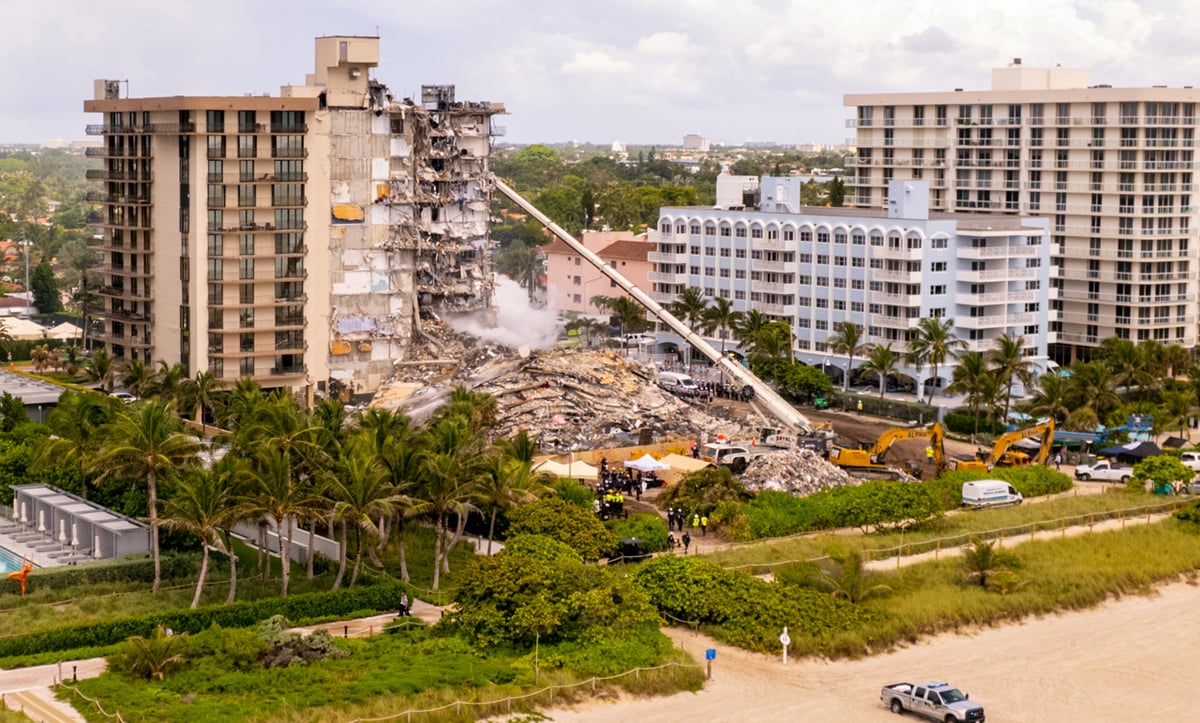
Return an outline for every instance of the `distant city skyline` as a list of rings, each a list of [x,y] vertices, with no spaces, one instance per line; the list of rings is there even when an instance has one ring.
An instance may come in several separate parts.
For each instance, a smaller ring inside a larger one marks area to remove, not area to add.
[[[990,71],[1020,57],[1025,65],[1078,67],[1092,70],[1092,82],[1119,86],[1200,85],[1200,56],[1190,51],[1200,20],[1182,0],[1129,0],[1090,4],[1059,0],[947,3],[929,1],[834,4],[701,0],[615,0],[601,7],[548,0],[462,0],[448,13],[443,5],[424,0],[388,5],[355,0],[334,4],[297,0],[290,3],[182,0],[176,3],[118,0],[101,3],[67,0],[56,3],[20,3],[3,9],[8,34],[0,52],[5,73],[0,74],[0,144],[84,139],[83,127],[96,119],[81,110],[94,78],[127,79],[131,96],[278,94],[279,85],[304,83],[298,69],[311,65],[312,37],[327,34],[380,35],[384,70],[375,77],[399,96],[415,95],[422,84],[455,83],[460,97],[504,102],[512,116],[497,121],[509,130],[501,142],[567,142],[679,145],[686,133],[703,133],[717,145],[769,140],[781,144],[842,144],[854,133],[845,127],[844,93],[988,88]]]

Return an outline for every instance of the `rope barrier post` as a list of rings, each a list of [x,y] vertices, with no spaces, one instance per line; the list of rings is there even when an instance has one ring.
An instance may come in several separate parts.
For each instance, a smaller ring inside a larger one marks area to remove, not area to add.
[[[1035,536],[1037,527],[1037,523],[1035,522],[1031,524],[1030,540],[1033,541]]]
[[[935,552],[935,560],[939,559],[940,554],[940,550],[941,538],[936,539]]]

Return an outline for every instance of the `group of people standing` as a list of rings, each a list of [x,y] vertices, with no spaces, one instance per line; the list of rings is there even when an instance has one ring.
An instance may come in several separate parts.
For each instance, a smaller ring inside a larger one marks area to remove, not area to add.
[[[677,530],[683,532],[689,525],[689,519],[687,514],[683,509],[672,507],[667,509],[667,518],[669,533]],[[700,529],[702,536],[706,536],[708,524],[708,517],[697,512],[691,516],[690,527],[694,529]]]

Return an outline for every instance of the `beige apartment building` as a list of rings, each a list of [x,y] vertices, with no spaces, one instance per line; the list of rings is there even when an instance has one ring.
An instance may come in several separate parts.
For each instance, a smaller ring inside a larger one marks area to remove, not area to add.
[[[1193,192],[1199,91],[1189,87],[1116,88],[1091,84],[1088,70],[1025,67],[1017,59],[1010,67],[993,70],[991,90],[862,94],[846,94],[844,104],[854,108],[857,152],[847,169],[848,202],[860,207],[885,208],[887,185],[891,180],[920,179],[931,183],[931,210],[1046,217],[1050,220],[1051,250],[1049,354],[1058,363],[1068,363],[1110,337],[1197,346],[1197,215]]]
[[[103,122],[87,127],[103,144],[86,152],[104,166],[87,174],[105,188],[91,198],[101,206],[103,233],[96,247],[102,257],[101,307],[96,313],[95,339],[118,358],[183,364],[191,375],[206,369],[227,383],[247,376],[268,387],[301,388],[320,393],[371,392],[391,375],[395,360],[404,359],[423,320],[445,313],[488,313],[493,280],[487,250],[491,137],[504,131],[491,123],[503,105],[455,101],[454,86],[424,86],[420,100],[396,99],[386,86],[369,77],[379,61],[378,37],[336,36],[317,38],[315,70],[302,86],[285,86],[277,96],[126,98],[117,81],[96,81],[95,98],[84,103],[85,111],[103,114]]]

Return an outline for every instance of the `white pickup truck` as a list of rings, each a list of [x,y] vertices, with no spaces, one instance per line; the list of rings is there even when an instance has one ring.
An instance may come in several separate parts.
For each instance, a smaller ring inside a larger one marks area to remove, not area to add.
[[[1079,465],[1075,467],[1075,479],[1083,481],[1094,480],[1127,483],[1134,473],[1131,467],[1105,460],[1089,465]]]
[[[985,719],[984,708],[979,704],[970,702],[967,695],[943,682],[923,682],[915,684],[899,683],[882,687],[881,700],[893,713],[902,714],[907,711],[937,721],[947,723],[983,723]]]

